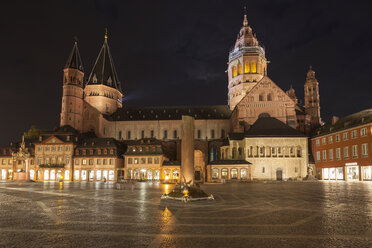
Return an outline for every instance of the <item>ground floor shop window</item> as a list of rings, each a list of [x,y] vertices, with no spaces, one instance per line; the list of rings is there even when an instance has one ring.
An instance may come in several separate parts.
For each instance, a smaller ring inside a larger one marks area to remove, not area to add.
[[[173,179],[178,179],[179,177],[179,171],[178,170],[174,170],[173,173]]]
[[[336,168],[337,174],[337,179],[339,180],[343,180],[344,179],[343,172],[343,167],[338,167],[340,168]]]
[[[238,177],[238,170],[236,169],[231,169],[231,179],[237,179]]]
[[[133,170],[128,170],[128,178],[131,179],[133,178],[132,171]]]
[[[219,175],[219,170],[216,168],[215,167],[212,171],[212,179],[218,179]]]
[[[79,180],[79,170],[75,170],[74,173],[74,179],[75,181]]]
[[[363,179],[366,180],[372,180],[372,166],[365,166],[367,167],[363,167]]]
[[[4,169],[2,169],[1,174],[1,180],[5,180],[6,178],[6,170]]]
[[[49,170],[45,170],[44,173],[44,180],[49,180]]]
[[[350,180],[358,180],[359,178],[359,170],[358,166],[351,166],[347,167],[347,179]]]
[[[247,178],[247,169],[241,169],[241,178],[242,180],[246,180]]]
[[[108,176],[108,172],[109,171],[105,170],[103,172],[103,178],[102,178],[104,181],[107,180]]]
[[[96,180],[99,181],[101,180],[101,170],[97,170],[96,173]]]
[[[329,178],[329,169],[327,168],[323,168],[323,179],[324,179],[328,180]]]
[[[56,176],[55,170],[51,170],[50,173],[50,180],[55,180],[56,179],[55,175]]]
[[[66,170],[65,173],[65,177],[64,175],[65,180],[69,180],[70,179],[70,175],[69,170]]]
[[[159,180],[160,176],[160,171],[158,170],[157,169],[154,173],[154,180]]]
[[[86,179],[87,181],[87,171],[86,170],[82,170],[81,173],[81,180],[85,181]]]
[[[152,180],[153,179],[152,176],[152,172],[153,171],[149,170],[147,172],[147,180]]]
[[[164,176],[165,180],[171,179],[170,178],[170,171],[168,170],[164,170]]]
[[[33,180],[34,180],[35,173],[33,169],[31,169],[29,173],[30,173],[30,179]]]
[[[228,179],[228,169],[222,169],[221,174],[222,179]]]
[[[139,170],[137,169],[135,170],[134,171],[134,179],[139,179]]]
[[[109,173],[109,180],[112,181],[114,180],[114,170],[110,170]]]
[[[336,169],[334,168],[330,168],[329,171],[329,176],[331,180],[335,180],[336,178]]]

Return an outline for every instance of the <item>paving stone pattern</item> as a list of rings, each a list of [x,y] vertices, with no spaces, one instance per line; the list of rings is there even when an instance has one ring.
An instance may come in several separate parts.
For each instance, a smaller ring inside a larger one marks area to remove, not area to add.
[[[0,247],[372,247],[372,182],[318,182],[298,183],[294,182],[272,183],[239,183],[202,185],[203,189],[215,196],[215,201],[194,202],[186,204],[169,200],[160,201],[161,193],[168,193],[174,185],[147,182],[142,182],[127,186],[118,191],[112,183],[94,183],[66,182],[61,185],[57,183],[17,183],[1,182],[0,187]]]

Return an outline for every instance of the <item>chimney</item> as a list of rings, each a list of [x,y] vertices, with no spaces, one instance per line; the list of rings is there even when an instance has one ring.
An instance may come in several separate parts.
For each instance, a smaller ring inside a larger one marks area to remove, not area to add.
[[[339,119],[339,117],[335,116],[333,116],[332,119],[332,125],[336,124],[336,123]]]

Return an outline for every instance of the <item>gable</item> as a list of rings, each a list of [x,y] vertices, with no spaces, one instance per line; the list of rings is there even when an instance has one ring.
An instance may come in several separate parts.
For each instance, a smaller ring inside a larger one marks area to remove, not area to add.
[[[52,136],[48,138],[41,143],[44,144],[52,144],[61,143],[65,143],[56,137],[54,136]]]
[[[264,102],[272,101],[273,102],[281,102],[285,104],[287,106],[294,106],[295,102],[277,85],[269,78],[265,76],[247,93],[237,105],[237,106],[240,105],[240,107],[248,107],[248,103],[257,102],[257,103]],[[260,95],[263,97],[262,101],[260,101]],[[271,99],[270,101],[269,99],[269,95]]]

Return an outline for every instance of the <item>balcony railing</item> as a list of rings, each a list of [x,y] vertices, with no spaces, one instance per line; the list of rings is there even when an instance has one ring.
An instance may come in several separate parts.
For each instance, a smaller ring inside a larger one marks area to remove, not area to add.
[[[42,168],[64,168],[65,166],[65,164],[40,164],[39,167]]]

